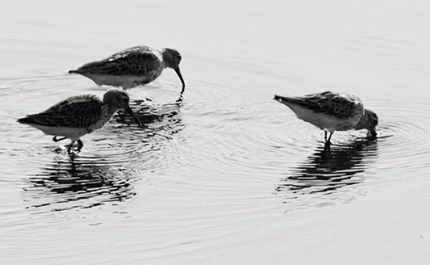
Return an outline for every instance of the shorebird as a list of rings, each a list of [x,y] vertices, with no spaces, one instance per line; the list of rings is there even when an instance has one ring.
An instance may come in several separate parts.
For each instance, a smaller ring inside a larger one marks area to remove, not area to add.
[[[105,85],[120,87],[126,89],[150,83],[160,76],[163,70],[168,67],[174,69],[182,83],[182,88],[181,95],[185,89],[185,83],[181,74],[179,66],[182,58],[179,52],[173,49],[167,48],[161,49],[157,49],[146,46],[137,46],[119,52],[112,55],[105,59],[88,63],[75,70],[70,70],[69,73],[74,73],[82,75],[93,80],[98,86]]]
[[[371,110],[365,109],[360,99],[356,96],[345,93],[336,93],[327,91],[325,92],[312,94],[301,97],[287,97],[275,95],[274,99],[279,102],[286,105],[295,113],[298,118],[310,123],[325,131],[325,139],[326,143],[330,143],[330,139],[335,131],[340,131],[368,129],[372,137],[377,135],[375,128],[378,124],[378,116]],[[331,133],[327,140],[327,132]]]
[[[130,98],[126,92],[120,89],[112,88],[105,93],[102,100],[98,97],[94,95],[83,95],[70,97],[54,105],[45,111],[35,114],[31,114],[16,121],[20,123],[29,125],[38,129],[48,135],[54,135],[53,140],[55,142],[70,138],[71,142],[67,147],[68,154],[72,154],[72,147],[76,141],[78,145],[76,152],[79,152],[83,146],[83,142],[79,139],[85,135],[103,127],[112,117],[117,110],[122,109],[127,110],[141,127],[140,121],[130,108],[129,103]]]

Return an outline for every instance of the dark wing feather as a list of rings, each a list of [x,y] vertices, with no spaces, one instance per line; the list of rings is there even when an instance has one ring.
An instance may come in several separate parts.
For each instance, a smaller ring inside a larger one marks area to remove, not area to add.
[[[115,60],[126,57],[130,54],[139,53],[152,53],[152,49],[150,47],[146,46],[135,46],[121,51],[110,56],[103,60]]]
[[[43,112],[36,114],[29,115],[25,118],[17,121],[23,123],[30,124],[34,124],[55,127],[64,127],[87,128],[94,124],[99,119],[104,103],[94,95],[86,95],[84,96],[80,96],[72,97],[60,102]]]
[[[335,117],[339,119],[346,119],[352,115],[357,105],[357,103],[350,99],[339,94],[328,91],[309,95],[299,98],[293,98],[294,103],[299,105],[312,111],[316,113],[320,113]]]
[[[161,62],[155,54],[153,54],[149,48],[141,47],[134,47],[115,54],[101,61],[91,62],[84,65],[74,72],[83,74],[88,73],[92,74],[115,75],[129,75],[140,76],[145,75],[149,72],[153,71],[161,67]]]

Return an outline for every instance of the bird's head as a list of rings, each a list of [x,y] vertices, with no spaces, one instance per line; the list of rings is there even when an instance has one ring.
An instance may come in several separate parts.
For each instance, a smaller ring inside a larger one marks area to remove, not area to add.
[[[372,136],[376,136],[377,135],[376,130],[376,126],[378,125],[379,121],[379,119],[375,112],[371,111],[372,110],[365,109],[365,112],[362,118],[355,128],[357,130],[364,129],[368,129],[370,133]]]
[[[184,91],[185,87],[185,83],[181,74],[179,66],[180,63],[182,58],[179,52],[176,50],[168,48],[165,48],[162,53],[163,57],[163,61],[165,64],[165,66],[174,69],[182,83],[182,88],[181,95]]]
[[[111,88],[104,94],[103,101],[113,113],[120,109],[123,110],[127,111],[135,120],[138,124],[140,126],[141,126],[141,122],[140,121],[132,110],[129,105],[130,101],[130,98],[128,94],[123,90],[115,88]]]

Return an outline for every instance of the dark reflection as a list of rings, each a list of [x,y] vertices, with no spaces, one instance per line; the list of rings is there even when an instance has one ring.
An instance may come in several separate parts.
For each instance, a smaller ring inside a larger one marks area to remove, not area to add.
[[[178,114],[180,113],[180,108],[182,105],[182,96],[175,102],[171,103],[167,103],[159,105],[154,105],[150,99],[142,100],[134,100],[129,104],[138,117],[142,124],[148,124],[156,122],[160,122],[169,119],[173,119],[178,118]],[[115,118],[116,122],[131,124],[133,121],[131,116],[123,111],[119,111]]]
[[[160,152],[172,135],[180,131],[183,127],[179,110],[181,104],[176,102],[160,105],[147,104],[140,101],[133,101],[131,106],[141,121],[145,124],[145,128],[137,127],[131,116],[126,113],[120,113],[114,117],[115,120],[106,126],[106,138],[99,132],[99,138],[94,140],[94,148],[89,158],[81,154],[74,156],[66,156],[58,155],[53,162],[43,167],[41,173],[29,179],[31,187],[25,188],[26,194],[31,197],[30,201],[33,208],[40,208],[44,211],[60,211],[81,208],[89,208],[108,203],[113,204],[126,201],[136,194],[132,184],[132,180],[143,176],[137,172],[153,171],[163,166],[169,159],[168,153]]]
[[[29,179],[31,183],[31,187],[25,189],[32,196],[32,207],[47,207],[53,211],[66,210],[76,208],[88,208],[100,205],[109,202],[119,202],[127,200],[135,195],[130,179],[126,172],[122,171],[118,165],[113,165],[101,158],[82,158],[68,157],[60,156],[57,160],[45,166],[42,172],[36,176]]]
[[[377,142],[376,138],[359,138],[352,142],[344,144],[323,145],[318,147],[313,155],[309,156],[306,161],[296,167],[291,175],[282,180],[282,182],[276,189],[277,192],[286,192],[289,198],[296,198],[301,195],[306,194],[322,194],[320,195],[330,194],[337,190],[346,186],[357,184],[363,182],[363,175],[358,173],[364,173],[366,166],[362,158],[369,158],[377,155]]]
[[[145,100],[135,100],[129,104],[143,125],[143,127],[134,127],[133,130],[125,130],[122,128],[113,126],[109,128],[111,133],[117,133],[122,136],[127,135],[128,143],[132,144],[134,139],[142,143],[149,143],[157,145],[160,144],[159,137],[166,139],[172,139],[171,136],[181,131],[184,127],[180,110],[182,103],[180,102],[157,104],[152,104],[152,102]],[[133,118],[127,113],[123,112],[119,112],[113,119],[120,124],[128,124],[133,126]],[[139,146],[135,146],[139,149],[138,153],[144,150]]]

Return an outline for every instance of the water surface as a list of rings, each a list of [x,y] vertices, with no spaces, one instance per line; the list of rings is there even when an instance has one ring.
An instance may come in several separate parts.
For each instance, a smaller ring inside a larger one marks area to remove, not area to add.
[[[425,264],[429,257],[429,204],[428,186],[430,110],[427,98],[430,81],[430,23],[427,2],[375,1],[317,3],[313,1],[288,2],[282,1],[219,1],[210,4],[193,1],[120,1],[34,2],[21,0],[0,7],[0,54],[2,61],[0,77],[1,117],[0,174],[0,264],[248,264],[359,264],[404,263]],[[117,115],[107,126],[83,138],[84,148],[79,155],[72,157],[38,130],[16,123],[16,119],[43,110],[69,96],[84,94],[102,95],[108,87],[99,87],[90,80],[66,72],[87,62],[104,58],[122,49],[143,44],[179,49],[183,58],[181,69],[187,86],[182,103],[177,101],[181,85],[174,71],[166,69],[160,78],[146,86],[129,90],[133,107],[146,126],[140,129],[125,114]],[[273,95],[303,95],[326,90],[352,92],[379,115],[378,138],[368,139],[365,131],[335,132],[331,149],[324,148],[324,132],[298,119],[289,109],[273,100]]]

